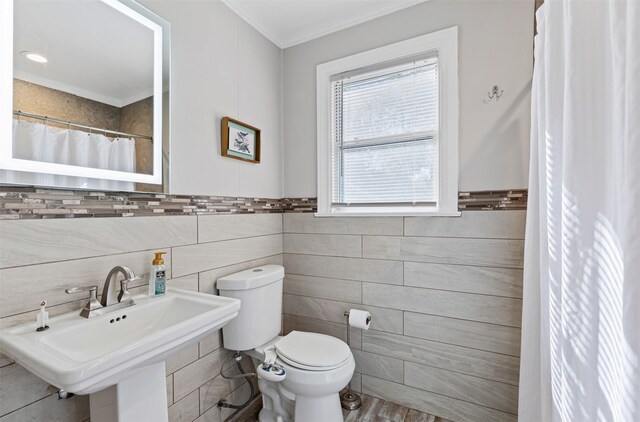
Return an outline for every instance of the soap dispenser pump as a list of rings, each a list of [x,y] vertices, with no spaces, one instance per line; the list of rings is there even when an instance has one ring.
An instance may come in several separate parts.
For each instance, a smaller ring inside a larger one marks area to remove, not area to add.
[[[162,255],[166,254],[166,252],[155,252],[155,258],[152,263],[149,280],[149,296],[156,296],[165,294],[166,281],[166,269]]]

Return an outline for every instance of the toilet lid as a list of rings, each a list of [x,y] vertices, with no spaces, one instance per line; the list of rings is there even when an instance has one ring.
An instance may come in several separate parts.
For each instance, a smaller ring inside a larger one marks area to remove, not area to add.
[[[346,343],[337,338],[326,335],[315,333],[293,331],[276,342],[275,346],[278,356],[285,362],[300,369],[313,370],[328,370],[336,368],[342,365],[349,357],[351,353],[350,349]]]

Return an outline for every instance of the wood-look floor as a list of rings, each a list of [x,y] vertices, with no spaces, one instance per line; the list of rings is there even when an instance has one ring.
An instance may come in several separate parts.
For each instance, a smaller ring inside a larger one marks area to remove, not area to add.
[[[378,398],[362,394],[360,394],[362,401],[362,406],[358,409],[353,411],[343,410],[344,422],[452,422],[452,421],[412,409]],[[261,409],[261,401],[257,401],[253,405],[230,420],[233,422],[257,422],[259,410]]]
[[[359,409],[352,411],[343,410],[344,418],[344,422],[453,422],[448,420],[432,415],[371,396],[361,394],[362,401],[362,405]]]

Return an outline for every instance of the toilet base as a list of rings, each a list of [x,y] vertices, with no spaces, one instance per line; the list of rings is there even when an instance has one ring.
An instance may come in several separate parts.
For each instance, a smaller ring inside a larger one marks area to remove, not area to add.
[[[262,395],[263,408],[259,414],[259,422],[293,422],[293,410],[289,400],[284,395],[280,389],[281,387],[280,383],[269,382],[263,379],[258,379],[258,385]]]
[[[305,397],[297,394],[293,402],[286,396],[292,394],[283,392],[281,383],[274,383],[259,379],[259,388],[262,393],[263,403],[263,408],[259,414],[259,422],[343,422],[343,417],[339,394],[337,393],[322,397]]]
[[[295,402],[295,413],[294,422],[343,422],[343,417],[339,394],[336,393],[331,395],[322,397],[306,397],[297,395]]]

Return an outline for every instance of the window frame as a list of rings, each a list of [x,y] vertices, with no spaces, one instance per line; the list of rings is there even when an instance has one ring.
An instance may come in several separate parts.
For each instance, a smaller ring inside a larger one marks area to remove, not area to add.
[[[318,211],[315,216],[366,216],[429,215],[452,216],[461,215],[458,211],[458,37],[458,30],[456,26],[318,65],[316,70],[317,96],[317,181]],[[439,99],[438,159],[439,164],[438,199],[436,206],[392,206],[376,205],[369,207],[352,207],[336,206],[332,204],[331,111],[331,93],[332,79],[337,75],[364,68],[392,62],[415,56],[434,53],[438,55]]]

